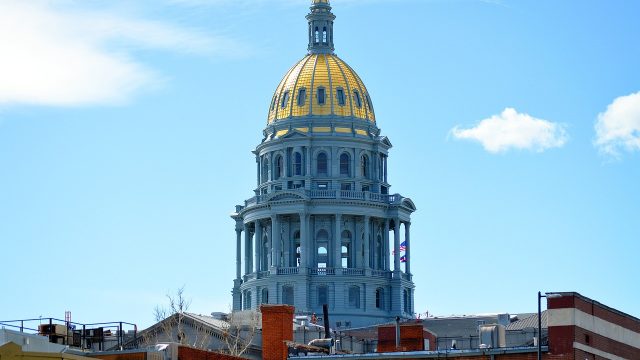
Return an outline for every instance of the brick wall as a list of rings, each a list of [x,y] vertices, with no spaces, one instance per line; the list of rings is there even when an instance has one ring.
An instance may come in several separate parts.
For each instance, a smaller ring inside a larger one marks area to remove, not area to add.
[[[632,359],[640,359],[640,319],[634,317],[573,292],[555,293],[547,296],[547,307],[549,311],[549,349],[552,354],[569,354],[578,359],[598,359],[602,356]]]
[[[424,350],[424,331],[422,323],[417,324],[404,324],[400,325],[400,348],[396,349],[395,341],[396,335],[396,329],[395,325],[378,326],[378,339],[377,352],[410,351],[420,351]]]
[[[510,354],[494,354],[493,357],[490,355],[461,356],[451,355],[453,354],[447,354],[447,358],[451,359],[460,360],[489,360],[493,359],[498,360],[537,360],[537,352],[530,352],[532,353]],[[572,360],[574,359],[572,355],[555,355],[543,354],[542,359],[545,360]]]
[[[243,359],[243,358],[220,353],[187,347],[183,346],[178,346],[178,360],[234,360]]]
[[[262,321],[262,360],[286,360],[288,354],[287,347],[284,342],[286,340],[293,341],[293,321],[294,307],[286,305],[261,305]]]
[[[88,354],[88,356],[97,358],[103,360],[147,360],[147,351],[141,351],[132,353],[131,352],[118,354],[103,354],[99,353]]]

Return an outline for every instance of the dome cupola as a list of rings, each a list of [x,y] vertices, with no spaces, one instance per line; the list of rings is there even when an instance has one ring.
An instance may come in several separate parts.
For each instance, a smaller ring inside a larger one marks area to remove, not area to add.
[[[336,117],[367,121],[369,125],[376,122],[373,107],[369,93],[362,80],[351,67],[334,53],[334,42],[333,23],[335,18],[328,0],[312,0],[310,12],[306,17],[308,21],[308,55],[296,63],[284,76],[277,87],[270,104],[268,116],[268,125],[289,119],[299,119],[307,117]]]

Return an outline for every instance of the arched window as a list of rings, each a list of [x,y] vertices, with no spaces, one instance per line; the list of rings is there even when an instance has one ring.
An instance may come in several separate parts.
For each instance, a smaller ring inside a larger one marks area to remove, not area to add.
[[[367,155],[362,155],[361,157],[360,166],[361,172],[361,176],[365,178],[368,178],[369,172],[369,161]]]
[[[261,292],[261,303],[266,304],[270,303],[269,302],[269,293],[268,288],[263,288]]]
[[[323,37],[322,39],[323,43],[327,43],[327,28],[325,27],[323,27]]]
[[[318,154],[317,159],[317,174],[320,175],[327,175],[327,167],[328,169],[327,162],[327,154],[323,152],[322,152]]]
[[[353,93],[354,99],[357,107],[360,108],[362,107],[362,103],[360,95],[358,91],[356,90],[354,90]]]
[[[244,304],[244,309],[247,310],[251,309],[252,304],[252,295],[251,291],[246,291],[245,295]]]
[[[297,152],[295,152],[294,155],[294,175],[302,175],[302,157],[301,153]]]
[[[341,235],[341,244],[342,242],[341,251],[341,262],[342,268],[352,268],[351,253],[351,234],[348,230],[344,230]]]
[[[350,174],[349,169],[349,155],[346,153],[342,153],[340,156],[340,174],[342,175],[346,175],[348,176]]]
[[[328,242],[329,236],[327,231],[321,228],[316,234],[317,257],[316,255],[317,263],[317,268],[326,268],[328,259],[328,252],[327,250],[328,246]]]
[[[328,304],[328,287],[325,285],[319,285],[317,289],[317,299],[318,297],[317,305],[321,306],[325,304]]]
[[[275,164],[275,173],[274,180],[275,180],[279,179],[282,175],[283,165],[283,160],[281,155],[279,155],[276,157]]]
[[[294,305],[294,298],[293,287],[290,285],[284,285],[282,289],[282,303],[285,304],[290,305]]]
[[[295,262],[296,266],[300,267],[300,257],[301,253],[300,242],[300,231],[295,231],[293,235],[295,251]]]
[[[357,286],[351,286],[350,288],[349,286],[348,299],[349,307],[356,308],[360,308],[360,288]]]
[[[314,41],[315,43],[319,43],[320,39],[319,38],[319,32],[318,27],[315,27]]]
[[[376,289],[375,298],[375,304],[376,308],[380,309],[384,309],[384,289],[382,288],[378,288]]]

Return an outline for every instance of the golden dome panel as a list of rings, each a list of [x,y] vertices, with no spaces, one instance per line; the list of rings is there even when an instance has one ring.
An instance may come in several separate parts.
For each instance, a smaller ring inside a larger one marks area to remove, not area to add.
[[[360,78],[351,67],[334,54],[309,54],[293,66],[286,74],[277,87],[273,96],[268,116],[268,124],[286,119],[309,116],[327,116],[350,117],[375,122],[375,116],[368,91]]]

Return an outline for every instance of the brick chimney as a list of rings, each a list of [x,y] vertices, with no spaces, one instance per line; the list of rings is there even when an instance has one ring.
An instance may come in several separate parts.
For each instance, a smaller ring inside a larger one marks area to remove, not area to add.
[[[263,346],[262,351],[262,360],[286,360],[288,355],[287,348],[284,342],[286,340],[293,341],[293,323],[294,307],[287,305],[261,305],[260,309],[262,314],[262,342]]]

